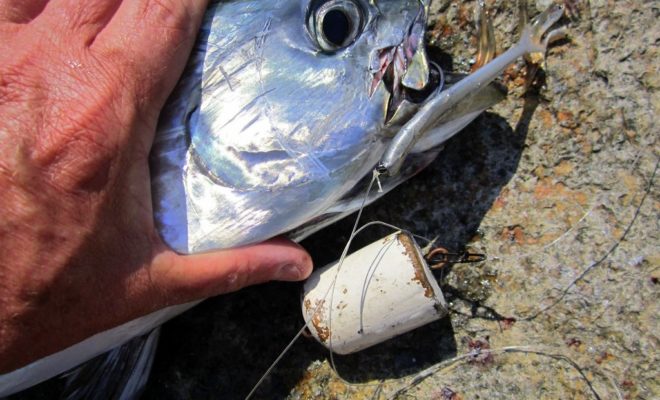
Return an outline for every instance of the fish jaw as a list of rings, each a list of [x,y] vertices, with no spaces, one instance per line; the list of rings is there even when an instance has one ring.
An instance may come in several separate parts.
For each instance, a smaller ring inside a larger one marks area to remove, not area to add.
[[[372,95],[379,87],[385,87],[389,94],[389,98],[384,113],[385,124],[389,127],[395,127],[402,126],[419,109],[419,105],[432,93],[442,86],[440,78],[441,72],[438,67],[430,63],[425,44],[425,29],[428,16],[428,4],[422,3],[416,16],[408,28],[402,40],[398,44],[381,48],[371,54],[370,70],[373,76],[368,94]]]

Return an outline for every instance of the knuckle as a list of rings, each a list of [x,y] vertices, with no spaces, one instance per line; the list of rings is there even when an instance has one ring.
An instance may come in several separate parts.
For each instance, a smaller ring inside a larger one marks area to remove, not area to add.
[[[247,281],[245,275],[238,271],[233,271],[226,275],[224,280],[221,285],[222,293],[228,293],[232,292],[237,291],[243,288],[247,285]]]
[[[99,187],[108,173],[108,164],[116,150],[114,140],[111,135],[104,134],[103,129],[104,123],[89,110],[89,105],[74,105],[62,98],[68,96],[61,93],[54,95],[47,82],[31,82],[39,79],[28,72],[22,73],[6,67],[0,74],[0,110],[6,118],[4,124],[10,139],[27,151],[21,163],[9,161],[22,154],[18,150],[2,152],[6,163],[22,166],[21,170],[14,170],[13,175],[18,174],[22,170],[38,171],[37,176],[43,177],[51,186],[68,191],[92,186]],[[83,97],[80,92],[78,97]]]
[[[150,50],[154,56],[154,60],[159,59],[165,61],[179,56],[189,43],[197,34],[195,22],[184,5],[185,2],[170,0],[154,0],[149,2],[144,13],[143,22],[147,29],[143,32],[149,32],[150,35],[154,35],[156,39],[151,41]],[[157,70],[160,66],[152,62],[148,62],[154,70]],[[163,71],[156,73],[159,75]]]
[[[250,273],[251,267],[249,262],[239,257],[230,257],[224,261],[225,273],[213,282],[207,282],[208,284],[204,289],[210,294],[223,294],[237,291],[249,285],[250,283]]]
[[[190,15],[182,2],[173,0],[152,0],[147,5],[146,13],[149,20],[156,23],[160,26],[173,30],[188,31],[190,28]]]

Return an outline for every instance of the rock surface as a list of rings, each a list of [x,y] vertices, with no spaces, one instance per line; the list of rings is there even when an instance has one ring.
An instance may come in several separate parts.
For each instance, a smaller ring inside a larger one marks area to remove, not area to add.
[[[660,111],[659,78],[660,6],[656,1],[567,1],[580,14],[564,20],[571,36],[551,47],[544,71],[536,75],[536,86],[525,93],[525,70],[523,61],[508,70],[503,79],[510,96],[450,141],[431,167],[366,210],[361,221],[382,220],[432,238],[451,250],[470,249],[487,254],[488,260],[479,264],[457,264],[439,271],[438,277],[452,310],[447,318],[357,354],[333,358],[337,368],[333,370],[328,352],[311,340],[300,338],[259,388],[254,398],[327,399],[425,398],[430,399],[513,398],[525,399],[598,398],[652,399],[660,397],[658,337],[660,259],[659,222],[660,198],[654,179],[660,156],[655,122]],[[272,283],[213,299],[165,325],[145,399],[215,398],[242,399],[303,325],[300,310],[300,284]],[[475,56],[474,1],[435,1],[428,40],[438,48],[443,66],[466,72]],[[354,216],[304,241],[319,266],[338,258],[354,221]],[[505,49],[517,38],[517,9],[513,1],[487,1],[493,14],[498,50]],[[389,233],[375,228],[357,238],[355,249]],[[538,0],[529,6],[532,16],[551,2]]]

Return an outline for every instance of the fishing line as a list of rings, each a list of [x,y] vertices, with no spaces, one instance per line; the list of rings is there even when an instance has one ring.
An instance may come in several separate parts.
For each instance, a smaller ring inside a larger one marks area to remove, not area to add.
[[[473,359],[477,356],[484,354],[493,355],[509,354],[513,353],[532,354],[553,359],[558,361],[562,361],[566,363],[579,374],[581,379],[585,381],[593,397],[598,400],[602,398],[594,386],[594,382],[587,376],[587,371],[571,358],[561,353],[560,349],[550,347],[550,348],[526,346],[509,346],[505,347],[493,349],[474,350],[441,362],[430,367],[412,377],[410,382],[397,390],[388,398],[395,399],[403,395],[412,388],[418,385],[431,376],[450,368],[459,365],[460,362]],[[612,378],[596,367],[593,366],[589,369],[596,374],[606,379],[612,387],[620,400],[624,399],[617,385]]]
[[[541,308],[537,311],[522,317],[519,319],[526,321],[532,320],[556,305],[561,302],[575,284],[582,279],[593,269],[604,262],[619,246],[629,233],[640,214],[646,199],[650,193],[653,186],[654,179],[660,163],[660,157],[656,163],[655,167],[650,178],[646,189],[638,207],[635,210],[632,218],[623,233],[609,249],[599,259],[592,263],[581,272],[563,289],[560,295],[549,305]]]
[[[560,294],[548,305],[541,307],[535,311],[527,312],[520,316],[516,315],[515,319],[519,321],[530,321],[554,307],[561,302],[573,287],[595,268],[603,263],[619,246],[624,241],[640,215],[643,206],[654,185],[654,180],[658,169],[660,165],[660,158],[657,158],[654,169],[648,179],[641,199],[635,208],[631,220],[625,226],[623,232],[604,253],[604,254],[593,261],[586,267],[577,273],[574,278],[559,290]],[[559,237],[537,251],[520,255],[503,257],[499,255],[488,257],[489,260],[497,260],[504,259],[508,261],[512,261],[530,257],[541,254],[546,253],[548,249],[571,237],[570,233],[576,231],[581,228],[581,224],[585,222],[598,208],[605,208],[610,209],[609,202],[605,200],[605,194],[600,194],[585,214],[565,232]],[[633,171],[640,157],[638,155],[633,164]],[[512,314],[517,314],[515,310],[511,310]]]
[[[306,325],[299,330],[287,345],[280,353],[265,372],[263,373],[261,377],[253,387],[245,398],[247,400],[249,400],[255,393],[263,382],[271,373],[277,365],[285,355],[295,343],[300,336],[302,335],[306,328]]]
[[[530,321],[561,302],[572,287],[593,269],[604,261],[615,250],[628,234],[641,212],[641,209],[653,186],[655,176],[660,165],[660,159],[658,159],[655,166],[641,200],[624,232],[604,255],[586,268],[564,288],[561,295],[551,304],[518,319],[522,321]],[[332,313],[335,287],[338,275],[354,238],[366,229],[373,226],[381,226],[395,230],[404,230],[397,226],[380,221],[369,222],[358,228],[362,213],[374,183],[380,184],[379,173],[375,171],[368,187],[357,216],[350,236],[342,252],[332,284],[323,296],[324,301],[330,295],[330,303],[328,321],[330,327],[332,323]],[[586,382],[596,399],[601,398],[579,365],[566,356],[559,354],[550,354],[521,347],[515,346],[494,350],[488,350],[492,353],[507,353],[522,352],[535,354],[565,361],[575,369]],[[607,204],[599,198],[579,220],[566,232],[538,252],[511,257],[489,256],[486,260],[518,259],[540,253],[557,244],[591,215],[596,208]],[[473,353],[468,353],[435,365],[415,377],[412,384],[396,392],[392,398],[399,396],[413,386],[437,372],[454,363],[471,357]],[[259,387],[294,344],[307,327],[303,326],[266,371],[245,399],[250,399]],[[329,358],[330,364],[338,379],[347,386],[354,387],[382,386],[382,383],[360,384],[349,382],[340,375],[337,368],[332,350],[332,334],[329,338]],[[411,233],[412,236],[428,243],[433,243],[434,239]],[[619,398],[622,398],[619,390],[615,383],[608,377]],[[321,304],[317,304],[312,315],[316,314],[320,309]]]
[[[372,178],[368,186],[357,215],[349,238],[342,251],[332,283],[323,296],[323,300],[329,299],[330,303],[328,321],[328,326],[332,327],[332,315],[334,295],[337,279],[354,238],[368,228],[375,226],[382,226],[397,231],[406,231],[414,237],[432,245],[436,241],[408,231],[397,226],[380,221],[369,222],[358,228],[361,217],[374,184],[378,184],[379,190],[381,186],[378,172],[374,170]],[[653,186],[655,176],[660,165],[660,157],[656,163],[641,200],[636,208],[632,219],[627,225],[626,229],[616,242],[605,254],[582,271],[562,290],[562,294],[551,304],[517,319],[523,321],[529,321],[560,303],[573,286],[592,270],[599,265],[615,250],[628,234],[641,212],[641,209]],[[514,256],[487,256],[486,261],[503,260],[515,260],[543,253],[563,241],[593,214],[598,207],[605,207],[608,203],[600,195],[583,215],[564,233],[538,251]],[[595,398],[601,399],[577,363],[562,354],[550,354],[521,347],[514,346],[495,350],[488,350],[492,353],[505,353],[524,352],[566,361],[576,370],[587,383]],[[304,325],[274,361],[245,398],[250,399],[306,329]],[[414,380],[412,386],[441,370],[448,364],[452,364],[470,357],[471,352],[440,363],[433,366],[419,374]],[[360,384],[349,382],[340,375],[337,368],[332,350],[332,334],[329,338],[329,357],[330,365],[339,380],[349,387],[355,387],[382,386],[382,383],[368,383]],[[411,386],[407,386],[395,393],[394,398],[406,391]],[[312,315],[316,315],[320,309],[322,302],[316,305]],[[619,397],[622,397],[615,383],[611,382]],[[633,167],[637,164],[640,157],[636,157]]]
[[[626,238],[640,215],[642,208],[653,188],[655,177],[660,166],[660,158],[657,158],[655,164],[640,201],[634,210],[632,218],[621,235],[609,249],[599,258],[584,269],[562,290],[562,294],[549,305],[541,308],[537,311],[517,319],[524,321],[530,321],[560,303],[571,289],[590,272],[605,261],[619,246]],[[577,230],[598,207],[607,207],[608,203],[601,194],[592,205],[584,214],[570,229],[537,252],[513,257],[489,256],[487,260],[512,259],[518,259],[542,253],[561,242],[568,237],[570,232]],[[497,352],[506,353],[512,353],[519,352],[535,354],[567,362],[571,367],[577,371],[586,382],[595,399],[601,398],[580,366],[570,358],[561,354],[554,354],[521,347],[514,346],[501,349]],[[339,375],[331,351],[330,356],[331,365],[338,378],[348,386],[372,386],[377,385],[382,386],[382,384],[357,384],[348,382]],[[607,379],[619,399],[624,399],[614,379],[600,371],[596,371]],[[445,364],[444,362],[432,367],[427,374],[422,376],[422,380],[427,377],[441,370]],[[385,223],[376,222],[367,224],[354,233],[357,234],[370,225],[379,224],[396,229],[400,228]],[[470,353],[449,360],[454,362],[471,357]],[[639,153],[632,166],[633,170],[640,159]],[[392,397],[395,398],[403,392],[399,392]],[[427,241],[431,240],[421,237]],[[403,391],[408,390],[404,387]]]
[[[324,294],[323,301],[317,302],[311,316],[316,315],[321,308],[323,302],[328,296],[334,293],[337,277],[340,271],[354,237],[368,226],[375,224],[371,223],[358,229],[359,222],[364,208],[368,200],[369,195],[375,182],[377,182],[380,190],[381,186],[378,172],[374,169],[371,181],[368,186],[355,220],[351,233],[338,262],[338,266],[332,283]],[[248,394],[245,399],[249,400],[264,381],[271,373],[284,356],[290,349],[307,328],[305,324],[296,334],[293,338],[281,352],[261,377]],[[330,351],[330,357],[334,369],[334,360],[332,356],[332,351]],[[329,348],[332,349],[332,336],[330,336]],[[331,326],[331,317],[332,313],[330,312],[328,321]],[[332,296],[329,303],[332,307]]]
[[[337,263],[337,270],[331,284],[326,291],[321,301],[317,303],[311,315],[314,316],[319,312],[325,300],[330,296],[329,301],[329,308],[328,323],[330,330],[332,325],[332,315],[334,295],[337,279],[354,238],[366,229],[375,226],[382,226],[397,231],[405,231],[415,238],[420,239],[428,243],[432,243],[435,241],[420,235],[411,233],[406,230],[391,224],[380,221],[375,221],[369,222],[358,228],[363,211],[367,203],[375,182],[377,184],[379,192],[382,192],[382,186],[379,178],[380,173],[374,168],[371,181],[368,186],[354,222],[351,233]],[[248,394],[245,399],[248,400],[253,396],[261,385],[304,332],[307,327],[305,324],[294,336],[256,383]],[[337,370],[332,349],[332,335],[330,335],[328,344],[330,364],[336,375],[342,382],[348,386],[357,386],[358,384],[351,383],[341,377]],[[372,386],[375,384],[362,384],[368,386]]]
[[[541,308],[535,312],[529,313],[518,320],[529,321],[560,303],[572,288],[590,272],[605,261],[619,246],[626,238],[640,215],[644,204],[654,186],[654,180],[660,165],[660,158],[656,158],[655,166],[648,180],[641,199],[635,208],[632,218],[621,235],[609,249],[599,258],[579,273],[562,291],[561,295],[549,305]],[[595,399],[601,398],[582,368],[570,358],[561,354],[554,354],[526,347],[513,346],[494,350],[487,350],[493,353],[529,353],[564,361],[579,373],[582,379],[586,382]],[[473,357],[471,352],[434,365],[416,375],[410,384],[396,391],[391,398],[396,398],[402,395],[412,387],[420,383],[425,379],[460,361]],[[608,203],[601,194],[588,210],[570,229],[537,252],[511,257],[502,257],[502,258],[514,260],[542,253],[567,238],[569,233],[578,229],[581,224],[599,207],[607,207]],[[623,399],[622,393],[613,378],[596,368],[598,374],[607,379],[614,390],[618,399]],[[634,170],[641,157],[639,152],[630,169]],[[499,260],[500,256],[489,257],[490,260]]]
[[[340,259],[339,266],[336,272],[329,290],[330,294],[330,298],[328,320],[329,329],[331,330],[332,322],[333,304],[336,282],[346,254],[353,239],[359,234],[366,229],[373,226],[383,226],[391,229],[394,231],[404,231],[411,234],[412,236],[426,240],[429,240],[419,235],[413,234],[394,225],[379,221],[373,221],[364,225],[352,233],[346,246],[342,258]],[[329,354],[330,363],[338,378],[344,383],[348,385],[358,385],[345,380],[338,372],[334,359],[334,354],[332,350],[332,334],[329,337],[328,347],[330,351]],[[363,385],[371,386],[374,384],[364,384]],[[327,297],[327,292],[324,298]]]

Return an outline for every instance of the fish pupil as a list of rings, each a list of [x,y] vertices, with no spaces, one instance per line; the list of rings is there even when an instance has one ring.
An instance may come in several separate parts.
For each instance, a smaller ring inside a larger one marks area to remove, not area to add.
[[[328,42],[329,42],[336,46],[342,46],[345,42],[350,32],[350,22],[346,14],[339,10],[330,10],[324,17],[322,24],[323,34]]]

